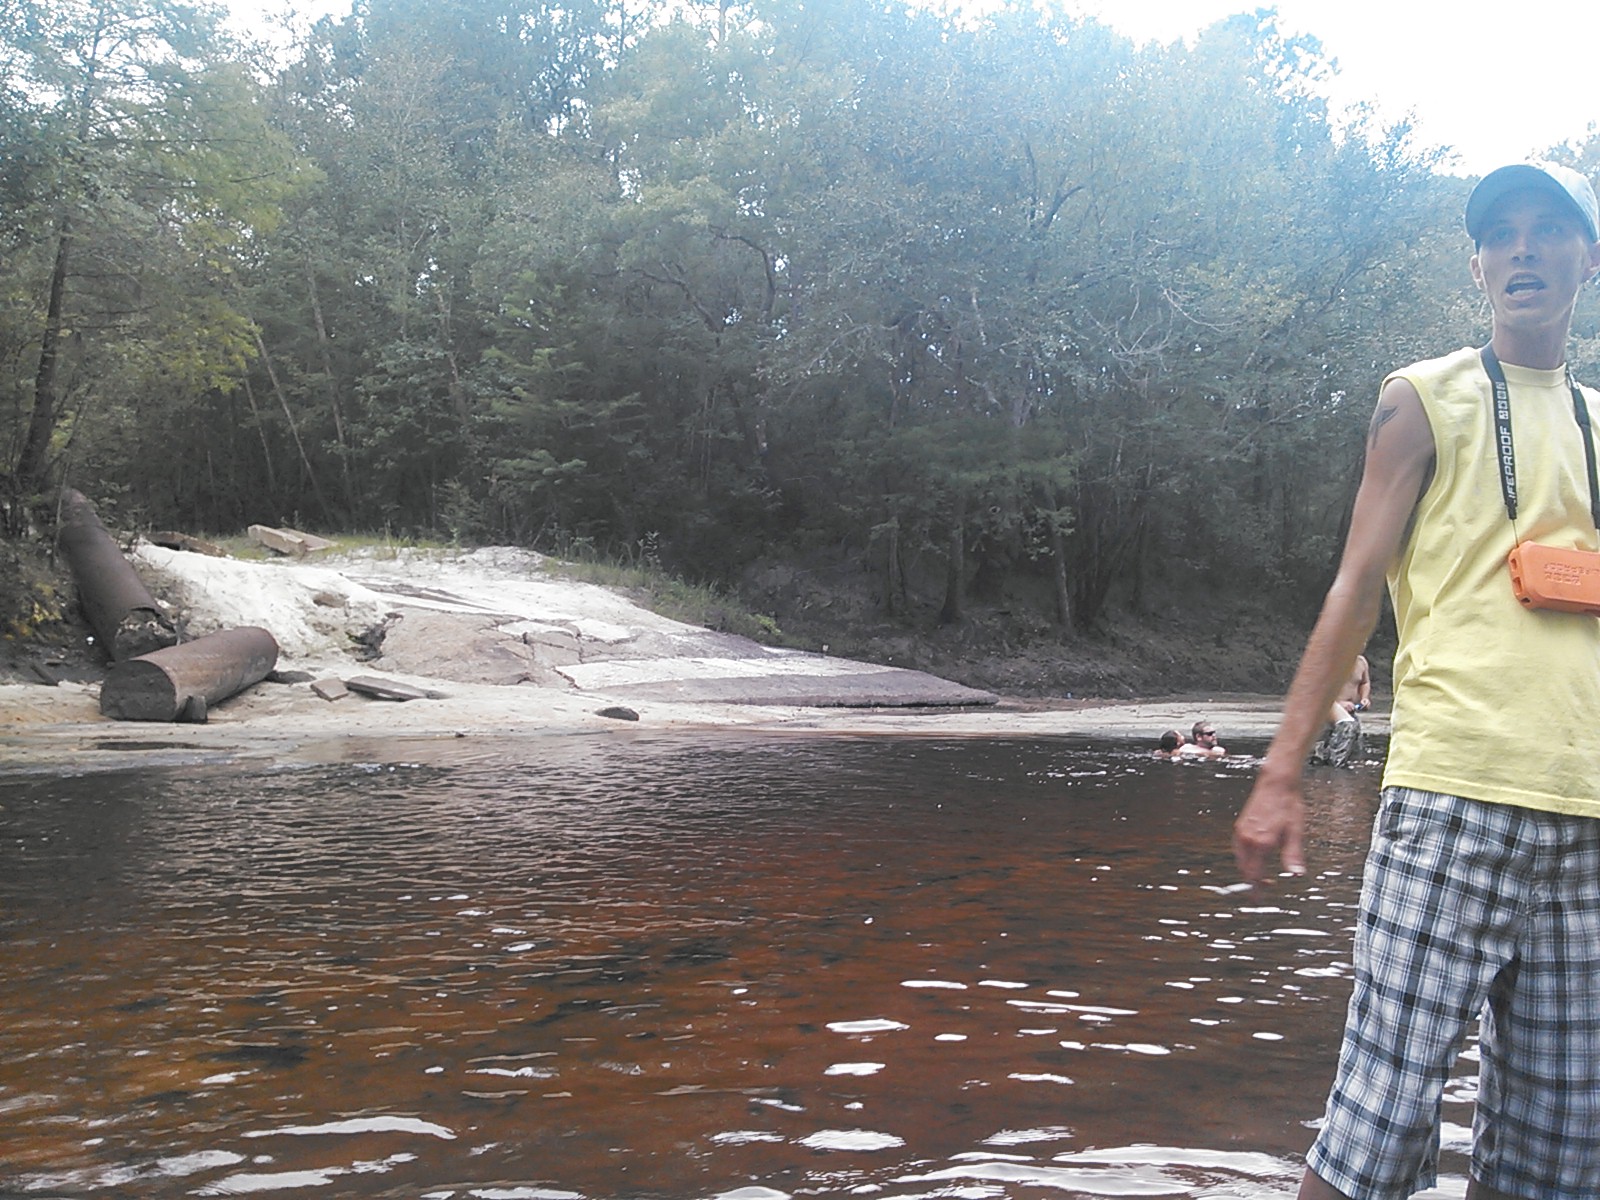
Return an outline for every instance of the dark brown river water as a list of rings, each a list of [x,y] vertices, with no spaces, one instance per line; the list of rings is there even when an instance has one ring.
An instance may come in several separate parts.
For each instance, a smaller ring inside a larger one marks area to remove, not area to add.
[[[417,764],[252,770],[192,766],[97,774],[0,776],[0,1196],[324,1196],[434,1200],[784,1200],[788,1197],[1278,1197],[1292,1194],[1331,1073],[1348,985],[1350,931],[1377,772],[1314,772],[1313,873],[1263,896],[1234,893],[1227,830],[1254,773],[1250,758],[1180,766],[1122,747],[1055,741],[726,737],[539,739]],[[1463,1102],[1450,1103],[1443,1196],[1461,1196]],[[1469,1061],[1453,1099],[1470,1100]]]

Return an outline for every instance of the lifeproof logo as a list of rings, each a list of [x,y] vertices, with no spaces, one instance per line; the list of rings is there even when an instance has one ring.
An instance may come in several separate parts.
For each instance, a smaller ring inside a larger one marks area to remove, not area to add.
[[[1507,396],[1502,396],[1497,386],[1495,399],[1497,427],[1497,446],[1508,503],[1514,505],[1517,498],[1512,435],[1509,425],[1509,401]]]

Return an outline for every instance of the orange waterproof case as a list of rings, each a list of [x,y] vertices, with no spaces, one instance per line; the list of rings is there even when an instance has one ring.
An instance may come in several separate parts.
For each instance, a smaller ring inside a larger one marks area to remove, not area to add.
[[[1510,553],[1508,561],[1514,592],[1519,602],[1527,608],[1578,613],[1600,616],[1600,553],[1570,548],[1552,547],[1525,540]]]

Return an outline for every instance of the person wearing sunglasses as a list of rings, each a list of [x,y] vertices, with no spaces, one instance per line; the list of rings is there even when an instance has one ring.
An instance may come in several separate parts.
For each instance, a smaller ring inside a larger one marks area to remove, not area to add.
[[[1209,721],[1202,720],[1194,723],[1192,730],[1193,743],[1201,751],[1214,757],[1222,757],[1226,755],[1226,749],[1218,744],[1216,731],[1214,727]]]

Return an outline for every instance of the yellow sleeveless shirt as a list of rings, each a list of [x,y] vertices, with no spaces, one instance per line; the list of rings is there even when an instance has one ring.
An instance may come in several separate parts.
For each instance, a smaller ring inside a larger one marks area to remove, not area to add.
[[[1465,349],[1394,372],[1417,388],[1431,427],[1436,453],[1435,472],[1416,508],[1408,539],[1387,577],[1398,629],[1391,742],[1382,783],[1568,814],[1600,817],[1600,617],[1526,609],[1514,598],[1506,558],[1519,540],[1590,550],[1600,548],[1591,510],[1583,446],[1564,372],[1503,365],[1509,389],[1519,507],[1514,529],[1503,502],[1489,380],[1474,349]],[[1585,388],[1590,413],[1600,422],[1600,394]]]

